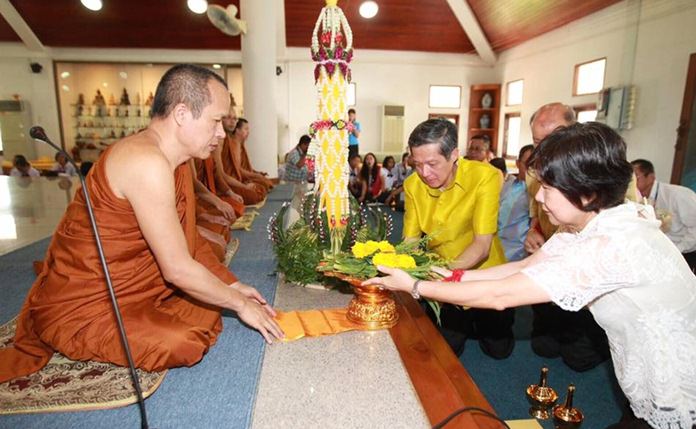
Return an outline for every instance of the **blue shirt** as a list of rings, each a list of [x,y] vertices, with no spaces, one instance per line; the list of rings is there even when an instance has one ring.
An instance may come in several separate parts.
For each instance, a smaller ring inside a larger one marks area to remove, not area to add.
[[[517,261],[525,258],[528,255],[524,248],[524,241],[528,231],[530,222],[529,211],[529,202],[526,185],[524,181],[517,180],[514,176],[510,176],[505,182],[501,191],[498,218],[498,235],[502,243],[505,255],[508,261]]]
[[[349,132],[349,146],[356,146],[360,143],[359,142],[358,138],[351,132],[350,134]],[[361,127],[359,122],[356,121],[352,123],[356,131],[361,131]]]

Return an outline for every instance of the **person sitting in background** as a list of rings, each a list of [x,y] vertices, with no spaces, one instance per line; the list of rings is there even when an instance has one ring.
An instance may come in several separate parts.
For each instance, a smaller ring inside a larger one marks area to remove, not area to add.
[[[10,176],[17,177],[39,177],[40,175],[39,171],[31,166],[24,155],[16,155],[13,160],[13,167],[10,172]]]
[[[243,118],[238,118],[235,134],[241,144],[241,167],[244,178],[261,184],[268,190],[273,188],[273,182],[267,177],[269,173],[253,169],[246,148],[246,142],[248,139],[250,132],[250,127],[248,121]]]
[[[306,183],[308,172],[306,162],[306,157],[311,139],[307,134],[300,137],[298,144],[286,155],[286,163],[284,179],[285,181],[293,183]]]
[[[503,179],[503,182],[507,180],[508,179],[507,168],[505,159],[500,157],[497,157],[490,160],[490,164],[494,167],[501,171]]]
[[[471,160],[483,162],[488,162],[490,153],[490,139],[487,135],[483,134],[475,135],[470,139],[465,158]]]
[[[638,189],[642,196],[652,205],[663,222],[662,229],[682,253],[692,271],[696,272],[696,193],[689,188],[683,186],[665,183],[657,181],[653,164],[649,161],[644,159],[637,159],[631,162],[637,181]]]
[[[380,171],[380,167],[377,163],[376,157],[372,152],[365,155],[363,164],[358,177],[360,183],[361,189],[360,197],[357,199],[361,203],[372,202],[376,201],[377,197],[385,190],[385,185]]]
[[[384,183],[384,191],[380,193],[377,197],[377,201],[382,203],[386,203],[386,201],[390,196],[394,188],[395,178],[394,172],[395,168],[395,160],[393,156],[386,156],[383,161],[381,170],[382,180]]]
[[[359,180],[359,176],[362,160],[360,155],[358,153],[349,156],[349,176],[348,187],[351,195],[357,199],[360,197],[362,189],[361,184]]]
[[[526,162],[530,157],[534,148],[533,145],[527,145],[521,148],[516,163],[519,172],[516,177],[512,175],[504,182],[500,197],[500,206],[498,218],[498,234],[504,249],[507,261],[511,262],[523,259],[528,255],[523,245],[529,228],[530,219],[526,183]],[[490,161],[493,166],[495,160],[500,158]]]
[[[267,188],[263,184],[249,178],[249,176],[244,174],[243,143],[247,138],[249,130],[248,124],[245,120],[237,118],[231,106],[229,114],[222,118],[223,127],[225,131],[225,137],[214,154],[216,180],[227,187],[234,193],[241,196],[245,205],[251,205],[259,203],[264,200],[267,194]]]
[[[60,176],[76,176],[77,172],[75,168],[72,164],[68,162],[67,157],[62,152],[57,152],[55,155],[55,162],[53,166],[51,171],[55,172]]]
[[[395,166],[394,171],[394,186],[396,187],[401,186],[406,179],[413,171],[410,162],[410,156],[408,152],[403,152],[401,163]]]
[[[626,144],[616,132],[604,124],[589,122],[575,124],[557,130],[544,139],[533,153],[529,165],[542,185],[534,197],[548,214],[551,221],[563,228],[542,245],[541,249],[525,259],[487,269],[458,272],[452,282],[417,281],[402,270],[378,266],[387,277],[376,277],[363,283],[470,307],[500,309],[551,301],[569,312],[588,307],[610,339],[611,355],[618,382],[629,403],[621,422],[611,426],[612,429],[629,428],[689,429],[696,425],[696,365],[696,279],[676,247],[661,231],[652,207],[624,201],[633,170],[626,159]],[[452,271],[437,269],[438,273],[447,277],[452,276]]]
[[[414,171],[411,165],[409,152],[404,152],[402,155],[402,161],[394,167],[393,173],[394,177],[394,183],[393,188],[389,195],[384,202],[386,205],[390,205],[394,204],[395,209],[398,211],[404,211],[404,189],[403,184],[407,177]]]

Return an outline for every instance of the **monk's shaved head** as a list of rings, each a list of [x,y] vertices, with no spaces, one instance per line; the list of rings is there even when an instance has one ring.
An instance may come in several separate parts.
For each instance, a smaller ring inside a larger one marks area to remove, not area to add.
[[[158,84],[151,111],[152,119],[168,117],[176,105],[182,103],[190,109],[194,118],[198,120],[204,108],[210,104],[212,99],[208,85],[209,81],[216,81],[227,88],[226,82],[218,75],[212,71],[199,66],[188,64],[179,64],[169,69],[164,75]]]
[[[561,126],[566,126],[576,123],[575,111],[569,106],[558,102],[542,105],[531,117],[530,122],[534,144],[537,145],[547,136],[552,133],[555,129]]]

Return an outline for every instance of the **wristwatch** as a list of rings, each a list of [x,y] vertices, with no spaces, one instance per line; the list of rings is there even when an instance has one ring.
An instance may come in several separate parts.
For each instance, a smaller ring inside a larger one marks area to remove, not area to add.
[[[420,283],[422,280],[419,279],[414,282],[411,292],[412,297],[415,299],[420,299],[420,294],[418,290],[418,287]]]

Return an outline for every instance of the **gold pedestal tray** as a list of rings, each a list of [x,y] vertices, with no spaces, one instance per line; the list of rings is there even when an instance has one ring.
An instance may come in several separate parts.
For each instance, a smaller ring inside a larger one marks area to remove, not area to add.
[[[360,325],[367,330],[377,330],[389,328],[395,325],[398,321],[399,316],[391,291],[381,289],[377,286],[361,286],[362,280],[340,273],[330,271],[322,273],[330,277],[334,277],[347,282],[353,287],[356,296],[351,300],[348,306],[347,319]]]

